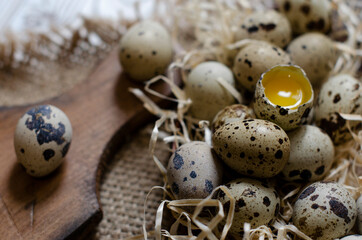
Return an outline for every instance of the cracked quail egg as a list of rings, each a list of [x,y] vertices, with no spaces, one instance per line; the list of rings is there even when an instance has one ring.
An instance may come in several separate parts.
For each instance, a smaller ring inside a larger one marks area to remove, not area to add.
[[[203,120],[207,120],[211,122],[215,116],[221,109],[234,103],[235,101],[234,97],[216,80],[220,77],[229,84],[233,86],[235,85],[234,77],[233,74],[229,68],[223,64],[215,61],[202,62],[194,68],[189,75],[185,84],[185,90],[186,96],[192,100],[192,104],[189,111],[193,117]]]
[[[291,24],[293,32],[298,34],[315,31],[325,33],[330,29],[331,21],[331,11],[332,9],[330,1],[326,0],[275,0],[279,10],[288,18]]]
[[[360,234],[362,234],[362,196],[361,194],[357,201],[357,205],[358,217],[358,229]]]
[[[214,119],[212,123],[212,127],[214,131],[221,126],[227,123],[235,122],[235,121],[248,119],[253,118],[255,118],[255,115],[252,109],[245,105],[241,104],[233,104],[235,105],[228,106],[218,112]]]
[[[212,148],[204,142],[198,141],[185,143],[174,152],[170,158],[167,169],[167,178],[172,192],[177,199],[189,199],[187,198],[199,199],[207,197],[217,186],[221,185],[222,177],[223,172],[221,162],[213,152]]]
[[[309,125],[305,125],[288,133],[290,141],[290,156],[287,163],[281,173],[284,179],[288,181],[314,181],[321,180],[325,174],[329,171],[334,160],[334,147],[333,143],[327,134],[318,127]]]
[[[287,48],[287,52],[289,53],[293,63],[301,67],[306,73],[309,79],[313,86],[319,87],[324,80],[328,75],[335,64],[337,58],[337,54],[336,49],[332,40],[326,36],[320,33],[307,33],[298,37],[291,42]]]
[[[20,118],[17,124],[14,137],[14,144],[17,158],[19,162],[25,169],[28,174],[35,177],[45,176],[55,170],[62,162],[69,149],[72,137],[72,129],[70,121],[63,111],[56,107],[51,105],[41,105],[30,109]]]
[[[231,168],[241,174],[259,178],[268,178],[277,175],[284,167],[289,157],[290,149],[289,139],[286,133],[277,125],[271,122],[259,119],[249,119],[247,120],[241,120],[225,124],[218,128],[214,133],[212,138],[214,150],[223,161]]]
[[[234,216],[230,231],[231,234],[238,239],[243,239],[244,230],[244,223],[250,223],[251,228],[256,228],[262,225],[271,225],[278,215],[280,206],[280,200],[278,194],[273,186],[271,186],[265,181],[246,178],[239,178],[227,184],[226,185],[230,193],[236,200],[235,207]],[[224,192],[220,191],[219,190],[217,198],[223,203],[224,211],[228,211],[230,207],[230,199],[226,196]]]
[[[261,75],[270,68],[276,65],[283,64],[290,64],[291,60],[288,54],[287,54],[280,48],[263,41],[255,41],[242,48],[239,52],[235,58],[234,62],[233,71],[236,77],[237,83],[250,92],[254,92],[256,86],[255,86]]]
[[[263,40],[274,44],[279,47],[285,47],[290,41],[292,36],[291,27],[289,22],[287,18],[283,15],[273,10],[269,10],[264,12],[256,12],[251,14],[243,20],[236,31],[235,36],[236,41],[244,39],[250,39]]]
[[[357,217],[357,208],[356,203],[351,194],[341,185],[331,182],[316,182],[305,188],[299,196],[294,205],[292,218],[295,226],[314,240],[330,240],[347,235],[354,225]]]
[[[327,132],[335,144],[340,144],[352,138],[352,136],[347,127],[347,121],[341,117],[339,113],[352,114],[362,114],[362,90],[361,82],[348,74],[340,74],[330,78],[329,80],[322,85],[316,106],[316,124]],[[352,131],[358,131],[362,126],[361,122],[357,121],[350,121],[350,126]]]
[[[294,129],[307,122],[308,118],[312,108],[314,95],[312,86],[311,85],[303,70],[299,67],[294,65],[281,65],[273,67],[262,75],[256,86],[254,101],[254,111],[257,117],[263,119],[271,121],[277,124],[286,131]]]
[[[145,81],[159,74],[163,74],[172,59],[172,47],[171,38],[167,30],[159,23],[154,21],[146,20],[133,25],[122,38],[120,42],[119,53],[119,59],[125,73],[129,75],[133,79],[139,81]]]

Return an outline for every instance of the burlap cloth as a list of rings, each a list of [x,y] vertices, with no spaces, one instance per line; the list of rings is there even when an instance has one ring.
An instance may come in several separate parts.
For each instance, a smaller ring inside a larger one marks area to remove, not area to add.
[[[148,153],[148,145],[152,128],[152,124],[146,126],[132,136],[130,142],[126,143],[118,152],[113,160],[107,164],[100,186],[100,199],[103,211],[103,218],[92,237],[94,239],[124,239],[131,236],[142,234],[144,203],[146,196],[153,186],[162,186],[163,183],[161,175],[155,164]],[[151,193],[147,202],[146,221],[148,230],[152,230],[157,208],[162,197],[162,191],[156,190]],[[155,153],[163,163],[166,163],[170,155],[166,144],[158,143]]]

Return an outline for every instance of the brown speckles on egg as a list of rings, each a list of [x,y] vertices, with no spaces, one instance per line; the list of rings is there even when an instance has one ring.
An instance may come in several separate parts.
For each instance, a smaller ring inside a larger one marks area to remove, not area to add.
[[[362,114],[362,109],[358,106],[362,106],[362,93],[357,91],[353,91],[356,87],[356,85],[360,86],[361,84],[357,79],[347,74],[339,74],[329,79],[322,86],[317,104],[315,114],[316,124],[326,131],[336,145],[343,143],[352,138],[352,136],[347,128],[346,121],[337,113],[340,112],[351,114]],[[353,131],[356,132],[362,128],[362,125],[357,121],[350,121],[350,126]]]
[[[290,156],[287,164],[283,170],[285,180],[292,181],[314,181],[322,179],[325,174],[330,168],[334,160],[334,148],[333,143],[327,134],[323,132],[320,128],[314,126],[306,125],[288,133],[290,139],[291,149]],[[290,173],[298,173],[299,174],[292,174]]]
[[[283,140],[288,138],[286,134],[280,127],[277,132],[274,124],[270,122],[258,119],[254,119],[253,121],[249,120],[239,121],[233,122],[228,125],[230,127],[222,126],[216,130],[213,135],[213,144],[216,152],[227,165],[240,173],[252,176],[265,178],[266,177],[274,176],[280,171],[288,157],[289,153],[289,143]],[[226,143],[228,146],[228,152],[218,150],[223,147]],[[235,134],[230,134],[231,128]],[[276,157],[279,161],[274,161]]]
[[[341,185],[331,182],[316,182],[305,189],[301,195],[306,192],[310,192],[312,188],[315,195],[305,194],[311,197],[298,198],[293,209],[293,223],[302,231],[310,237],[317,240],[326,239],[332,239],[339,238],[345,235],[345,233],[350,231],[354,224],[354,219],[356,215],[356,204],[349,192]],[[332,191],[332,189],[336,189],[336,191]]]
[[[171,186],[171,190],[176,199],[191,198],[203,198],[209,195],[215,187],[221,184],[222,176],[222,165],[209,146],[204,142],[194,141],[196,142],[185,143],[178,148],[170,158],[167,169],[167,175],[168,181]]]
[[[249,222],[252,228],[255,228],[259,226],[271,224],[275,219],[275,212],[279,212],[280,198],[272,192],[276,190],[271,187],[264,187],[261,181],[255,179],[241,178],[242,179],[237,179],[229,183],[229,193],[233,196],[236,201],[233,223],[229,231],[233,234],[237,234],[243,230],[244,222]],[[230,202],[226,194],[220,197],[218,193],[218,199],[224,204],[224,210],[229,209],[226,205],[230,203]]]
[[[337,93],[334,97],[333,102],[334,104],[337,103],[341,100],[341,96],[338,94]]]

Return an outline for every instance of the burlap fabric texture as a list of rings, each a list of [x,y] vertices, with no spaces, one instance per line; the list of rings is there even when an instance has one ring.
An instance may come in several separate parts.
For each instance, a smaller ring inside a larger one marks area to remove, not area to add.
[[[124,145],[116,155],[114,159],[106,165],[105,170],[100,187],[100,199],[103,211],[103,218],[92,237],[95,239],[124,239],[131,236],[142,234],[144,203],[146,196],[153,186],[162,186],[163,182],[161,174],[154,163],[148,152],[148,146],[152,125],[148,125],[132,136],[129,142]],[[148,230],[152,230],[154,223],[157,208],[162,198],[162,190],[156,190],[151,193],[147,202],[146,213],[146,225]],[[166,144],[158,143],[155,153],[164,164],[167,163],[170,153]]]

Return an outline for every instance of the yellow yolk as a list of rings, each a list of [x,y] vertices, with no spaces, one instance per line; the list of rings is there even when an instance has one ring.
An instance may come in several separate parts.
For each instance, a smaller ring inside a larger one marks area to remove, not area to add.
[[[310,99],[312,94],[311,87],[308,81],[300,70],[294,67],[290,66],[280,66],[272,69],[263,76],[262,82],[265,89],[265,95],[273,104],[281,106],[285,108],[294,109],[298,108],[298,106],[305,103]]]

